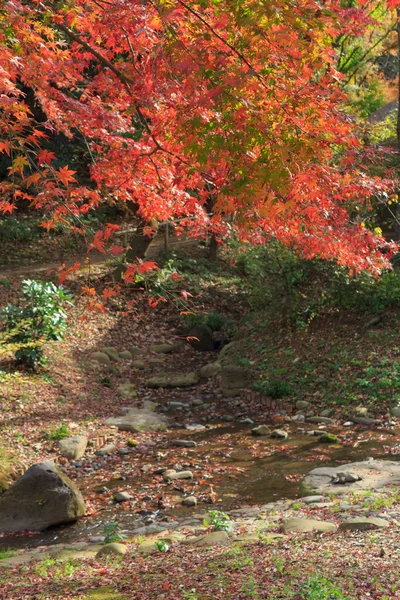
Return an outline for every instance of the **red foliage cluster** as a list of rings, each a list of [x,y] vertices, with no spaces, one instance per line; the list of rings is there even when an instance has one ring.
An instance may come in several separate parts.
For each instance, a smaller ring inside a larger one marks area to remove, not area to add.
[[[354,125],[342,110],[341,75],[336,71],[333,43],[339,33],[360,30],[369,22],[365,7],[345,9],[339,0],[307,0],[231,1],[140,0],[82,0],[54,3],[45,0],[5,2],[0,18],[0,151],[11,157],[10,178],[0,183],[0,211],[11,212],[19,196],[29,200],[48,215],[47,226],[51,228],[56,220],[86,212],[105,201],[132,201],[151,232],[157,222],[178,218],[195,236],[211,230],[220,238],[235,234],[241,239],[261,243],[273,235],[298,249],[306,258],[321,256],[357,270],[365,269],[377,273],[387,264],[388,254],[381,254],[384,241],[356,220],[356,205],[366,205],[378,194],[391,194],[393,182],[369,177],[362,166],[360,144],[354,134]],[[69,167],[55,168],[55,156],[45,148],[46,132],[62,132],[70,138],[78,131],[85,138],[92,158],[91,173],[95,188],[80,186]],[[37,125],[24,94],[31,89],[47,120]],[[101,251],[112,230],[98,233],[92,245]]]

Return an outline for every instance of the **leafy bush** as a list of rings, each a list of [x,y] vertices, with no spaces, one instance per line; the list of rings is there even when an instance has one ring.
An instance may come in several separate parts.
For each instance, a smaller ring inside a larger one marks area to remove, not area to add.
[[[256,383],[254,387],[259,391],[267,396],[270,396],[274,399],[279,399],[290,395],[292,392],[291,386],[288,382],[280,380],[270,380]]]
[[[207,314],[197,313],[193,313],[185,314],[184,317],[185,326],[186,326],[188,330],[200,325],[205,325],[209,327],[212,331],[218,331],[225,330],[229,324],[227,320],[224,316],[219,313],[215,312],[211,312]]]
[[[332,262],[320,260],[305,260],[278,242],[274,240],[263,246],[241,249],[237,259],[237,266],[247,277],[250,287],[250,300],[253,306],[258,309],[268,308],[269,314],[278,313],[297,327],[305,327],[312,319],[326,311],[341,309],[373,313],[379,313],[391,306],[400,304],[400,272],[395,269],[382,274],[379,279],[364,273],[351,276],[348,270]]]
[[[0,322],[5,332],[3,343],[13,344],[15,348],[15,356],[17,363],[21,364],[30,369],[34,369],[43,364],[44,358],[43,344],[47,341],[63,339],[67,324],[67,316],[63,308],[65,304],[71,304],[71,295],[66,292],[62,286],[57,286],[50,282],[46,283],[41,281],[25,280],[22,284],[22,295],[21,302],[22,306],[10,304],[0,311]]]

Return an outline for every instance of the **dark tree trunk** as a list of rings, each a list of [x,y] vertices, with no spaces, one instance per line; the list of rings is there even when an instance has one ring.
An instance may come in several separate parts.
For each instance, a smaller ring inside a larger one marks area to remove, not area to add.
[[[218,254],[218,242],[214,234],[212,234],[211,237],[209,246],[209,250],[208,257],[210,261],[214,262],[217,260]]]

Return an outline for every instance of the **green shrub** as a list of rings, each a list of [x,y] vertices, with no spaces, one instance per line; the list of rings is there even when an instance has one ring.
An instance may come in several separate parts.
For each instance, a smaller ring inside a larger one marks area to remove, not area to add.
[[[279,399],[288,396],[292,393],[292,389],[290,384],[288,382],[279,380],[271,380],[267,381],[259,382],[254,385],[255,389],[267,396],[270,396],[274,399]]]
[[[46,341],[63,339],[67,324],[67,316],[63,308],[65,304],[71,304],[71,296],[62,287],[50,282],[46,283],[41,281],[25,280],[22,284],[22,292],[21,305],[10,304],[0,311],[0,322],[5,333],[3,342],[14,346],[16,362],[30,369],[35,369],[44,362],[44,353],[43,346]]]

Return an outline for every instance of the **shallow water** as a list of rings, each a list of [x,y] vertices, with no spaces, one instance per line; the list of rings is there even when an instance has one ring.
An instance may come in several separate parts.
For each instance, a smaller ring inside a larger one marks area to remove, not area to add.
[[[211,482],[214,490],[219,498],[218,509],[227,510],[245,505],[269,503],[284,498],[293,499],[299,496],[299,483],[306,474],[317,466],[336,466],[373,457],[399,461],[400,455],[387,453],[387,447],[393,448],[399,444],[400,430],[382,431],[346,432],[349,443],[356,444],[348,446],[321,444],[316,437],[292,433],[287,441],[251,437],[249,427],[224,426],[185,436],[198,442],[192,461],[207,455],[213,457],[213,464],[227,468],[227,474],[216,473]],[[96,515],[82,519],[77,523],[33,534],[13,534],[0,538],[0,548],[28,548],[87,540],[89,536],[102,535],[104,526],[117,517],[122,529],[129,535],[136,529],[144,525],[143,516],[133,511],[117,511],[113,503]],[[197,508],[189,509],[178,506],[172,509],[155,510],[153,514],[156,525],[169,517],[183,520],[211,506],[200,502]],[[138,478],[124,483],[133,489],[142,490],[143,480]],[[121,485],[121,480],[112,480],[106,485],[110,490]],[[160,463],[146,457],[145,461],[159,467]],[[257,454],[262,456],[254,456],[254,447]],[[196,468],[193,469],[196,478]]]

